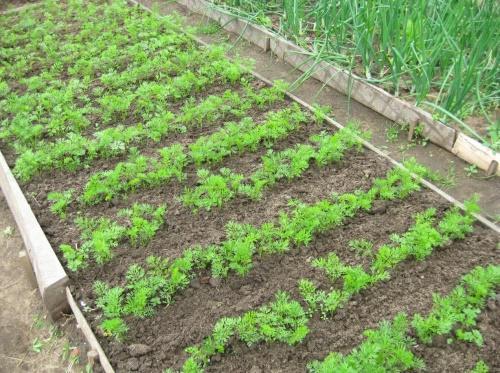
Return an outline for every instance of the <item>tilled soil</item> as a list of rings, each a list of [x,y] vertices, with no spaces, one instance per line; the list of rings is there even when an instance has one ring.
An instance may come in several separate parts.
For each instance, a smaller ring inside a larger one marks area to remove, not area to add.
[[[144,262],[147,256],[155,254],[176,259],[186,249],[196,244],[216,244],[224,239],[224,227],[230,220],[257,225],[276,220],[280,211],[289,211],[288,201],[298,199],[310,203],[337,193],[344,193],[358,189],[367,190],[376,178],[384,176],[390,167],[387,161],[370,152],[358,153],[351,150],[341,162],[322,168],[313,166],[298,179],[291,182],[281,182],[266,191],[260,202],[237,197],[222,208],[195,213],[181,204],[179,198],[185,187],[195,187],[197,182],[195,166],[187,167],[188,178],[183,183],[172,181],[159,188],[144,190],[81,210],[85,215],[115,217],[118,210],[139,202],[167,205],[166,223],[147,247],[133,248],[128,244],[121,245],[110,262],[101,267],[91,262],[89,267],[76,273],[68,271],[72,281],[72,289],[79,303],[88,305],[87,316],[111,361],[118,371],[159,372],[168,367],[180,368],[187,357],[184,349],[203,340],[220,317],[237,315],[271,301],[278,290],[288,291],[298,300],[297,280],[310,277],[327,289],[330,285],[326,278],[309,264],[312,259],[334,251],[345,263],[369,266],[369,259],[357,257],[348,247],[349,240],[364,238],[372,241],[376,247],[389,241],[389,234],[405,232],[413,223],[413,214],[434,206],[440,215],[450,206],[434,193],[423,189],[402,201],[377,201],[372,211],[359,213],[343,225],[317,236],[306,248],[293,248],[289,253],[256,257],[253,268],[245,278],[233,274],[223,281],[214,281],[208,272],[197,273],[188,288],[176,296],[173,305],[159,308],[153,317],[145,319],[126,318],[130,330],[124,342],[118,342],[103,336],[98,327],[102,316],[95,308],[92,286],[97,278],[113,285],[123,285],[125,272],[131,264]],[[315,315],[309,323],[310,333],[302,343],[293,347],[280,344],[259,344],[249,347],[233,339],[224,355],[215,355],[207,371],[230,372],[304,372],[309,361],[323,358],[331,351],[347,353],[363,340],[362,332],[403,311],[411,315],[418,312],[427,313],[432,307],[432,292],[446,293],[456,285],[460,277],[477,265],[500,264],[497,235],[477,224],[474,234],[437,251],[423,262],[408,261],[398,266],[393,272],[390,280],[375,285],[354,298],[331,318],[324,320]],[[22,188],[55,251],[62,243],[79,244],[79,233],[73,222],[79,211],[73,207],[63,222],[50,212],[46,194],[71,188],[81,191],[89,176],[98,170],[110,169],[125,157],[94,162],[90,167],[71,174],[61,172],[43,173]],[[460,343],[448,345],[439,340],[430,346],[418,346],[414,351],[425,359],[428,371],[454,371],[468,369],[480,358],[484,358],[493,371],[500,369],[500,358],[494,353],[498,342],[498,303],[491,300],[478,325],[486,342],[482,349]],[[228,167],[235,172],[248,175],[256,169],[267,150],[263,146],[257,151],[233,156],[209,168],[214,171],[221,167]],[[210,134],[223,125],[222,121],[213,125],[192,129],[185,134],[175,134],[156,144],[144,143],[138,149],[151,156],[155,149],[178,142],[187,145],[200,136]],[[309,135],[325,130],[331,132],[336,130],[311,122],[274,145],[272,150],[279,151],[298,143],[308,142]],[[137,343],[146,344],[151,350],[139,356],[129,346]],[[15,156],[5,144],[0,144],[12,166]],[[255,109],[251,114],[255,121],[263,120],[264,112]],[[281,109],[285,104],[277,104],[272,109]],[[211,87],[222,92],[224,87]]]
[[[103,337],[98,329],[101,313],[94,310],[87,315],[112,363],[120,371],[144,371],[159,372],[168,367],[180,368],[187,355],[184,348],[199,343],[207,336],[218,319],[225,316],[235,316],[272,300],[277,290],[289,291],[298,300],[297,281],[302,278],[314,279],[326,288],[330,285],[320,272],[311,267],[310,260],[333,251],[346,263],[368,266],[369,259],[358,257],[347,248],[349,240],[363,238],[373,241],[376,246],[386,243],[391,233],[402,233],[412,225],[414,214],[432,206],[441,213],[450,206],[430,191],[423,190],[403,201],[377,202],[370,213],[361,213],[344,225],[321,235],[305,248],[295,249],[286,254],[257,257],[254,267],[245,278],[233,275],[219,283],[210,280],[210,273],[202,271],[195,276],[190,287],[176,296],[173,305],[159,308],[153,317],[146,319],[126,318],[130,329],[126,341],[122,343]],[[280,344],[248,346],[232,340],[226,355],[216,355],[207,371],[233,372],[259,371],[304,372],[308,361],[324,358],[330,351],[347,353],[363,340],[362,332],[403,311],[410,315],[416,312],[426,313],[431,309],[433,292],[445,293],[455,286],[460,277],[475,266],[500,262],[496,235],[478,225],[473,235],[436,252],[424,262],[409,261],[397,267],[390,280],[372,287],[358,296],[329,320],[323,320],[316,316],[308,323],[311,331],[303,343],[293,347]],[[93,265],[76,273],[70,272],[74,292],[80,302],[93,306],[92,285],[97,278],[118,286],[124,283],[124,274],[131,263],[142,263],[149,254],[175,258],[192,245],[217,243],[224,239],[224,225],[232,220],[256,225],[276,219],[279,211],[288,211],[288,200],[297,198],[310,203],[337,193],[369,188],[375,178],[383,176],[389,168],[387,162],[368,152],[360,153],[351,150],[342,162],[320,169],[314,166],[296,181],[279,183],[266,191],[261,202],[237,198],[221,208],[194,213],[179,202],[178,198],[184,187],[196,185],[195,168],[189,168],[187,182],[183,184],[176,181],[152,190],[142,190],[125,198],[89,208],[85,213],[114,217],[118,209],[129,206],[136,201],[154,204],[166,203],[168,207],[165,225],[146,248],[133,248],[126,244],[119,247],[113,260],[102,266]],[[53,246],[78,242],[78,233],[70,218],[62,223],[51,214],[46,203],[46,193],[62,183],[71,184],[65,175],[56,173],[52,178],[40,178],[44,183],[32,183],[27,187],[41,205],[31,203]],[[444,366],[472,366],[474,361],[465,360],[471,354],[476,358],[482,357],[492,367],[500,366],[493,347],[480,349],[457,343],[446,347],[455,353],[439,355],[447,362],[435,358],[435,348],[420,346],[416,352],[424,358],[430,371],[439,371]],[[261,148],[257,153],[247,153],[229,158],[213,169],[225,166],[236,172],[247,174],[255,169],[266,150]],[[326,129],[315,124],[298,131],[276,145],[277,150],[298,142],[307,141],[309,134]],[[137,343],[148,345],[153,351],[142,356],[129,352],[129,346]],[[494,332],[485,327],[486,347],[498,340]],[[80,183],[85,179],[78,176],[74,179]]]

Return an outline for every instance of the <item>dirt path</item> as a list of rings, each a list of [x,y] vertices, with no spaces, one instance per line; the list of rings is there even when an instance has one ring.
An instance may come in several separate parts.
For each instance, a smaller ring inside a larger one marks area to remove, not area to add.
[[[0,191],[0,331],[0,372],[7,372],[11,373],[20,372],[79,372],[82,368],[75,365],[78,358],[78,349],[71,344],[62,330],[68,324],[74,321],[70,319],[62,320],[62,324],[57,326],[51,324],[42,306],[40,296],[37,289],[32,286],[18,264],[18,253],[24,246],[20,235],[17,230],[16,225],[2,192]]]

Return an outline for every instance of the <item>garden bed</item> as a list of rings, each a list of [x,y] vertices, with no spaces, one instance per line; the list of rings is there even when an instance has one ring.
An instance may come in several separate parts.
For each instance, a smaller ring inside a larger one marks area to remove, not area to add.
[[[473,221],[474,202],[462,213],[429,189],[423,189],[419,180],[430,173],[410,160],[406,165],[416,178],[376,154],[362,148],[361,139],[369,136],[352,123],[342,129],[332,128],[321,109],[308,112],[284,95],[282,82],[269,87],[249,74],[241,61],[227,61],[222,48],[200,47],[180,30],[183,25],[173,18],[162,19],[121,2],[74,2],[43,6],[1,19],[0,50],[6,61],[0,77],[0,148],[21,185],[31,207],[70,278],[72,292],[116,371],[162,371],[168,368],[190,371],[304,371],[312,360],[322,360],[332,351],[348,354],[364,340],[363,331],[402,312],[426,315],[433,309],[432,293],[448,294],[461,277],[478,266],[495,265],[493,280],[486,278],[487,291],[479,297],[478,312],[489,305],[476,324],[484,340],[481,348],[465,341],[449,329],[428,344],[407,342],[407,348],[423,359],[429,371],[441,371],[444,365],[469,369],[481,358],[494,370],[500,367],[494,348],[498,341],[498,301],[487,299],[498,287],[498,234]],[[323,272],[334,267],[314,261],[334,253],[342,266],[333,282]],[[306,278],[317,286],[313,303],[297,285]],[[216,325],[225,326],[214,350],[206,342]],[[262,306],[271,304],[281,290],[282,311],[262,310]],[[320,297],[338,289],[338,305]],[[387,248],[398,256],[384,263],[382,255]],[[360,287],[346,288],[350,276],[360,282]],[[240,316],[248,315],[245,335]],[[276,317],[265,325],[259,317]],[[452,344],[441,343],[443,335],[453,340]],[[34,20],[41,26],[37,30],[29,29]],[[454,323],[468,330],[474,325]],[[407,329],[413,336],[421,329]],[[274,313],[285,312],[284,320]]]

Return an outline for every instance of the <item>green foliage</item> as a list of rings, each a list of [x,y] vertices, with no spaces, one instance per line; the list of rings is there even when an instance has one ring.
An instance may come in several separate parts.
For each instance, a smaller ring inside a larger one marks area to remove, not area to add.
[[[407,316],[401,312],[394,319],[392,323],[383,320],[378,329],[365,331],[366,340],[349,354],[345,356],[338,353],[332,353],[323,361],[313,361],[308,366],[309,372],[319,373],[342,372],[397,372],[411,370],[418,370],[424,368],[424,363],[412,353],[411,348],[415,342],[407,336],[408,328]]]
[[[312,266],[324,270],[331,281],[335,281],[342,276],[345,272],[346,266],[343,264],[335,253],[329,253],[326,258],[317,258],[312,261]]]
[[[310,161],[321,156],[322,164],[339,161],[347,150],[353,146],[359,146],[360,144],[356,137],[358,133],[354,128],[346,127],[331,136],[323,133],[315,137],[315,141],[320,143],[318,152],[312,145],[300,144],[276,153],[271,150],[262,159],[262,166],[249,177],[249,182],[242,183],[244,176],[232,173],[229,169],[221,169],[220,175],[210,175],[208,171],[204,169],[198,171],[199,183],[200,185],[193,189],[186,189],[182,198],[185,205],[195,208],[202,208],[209,209],[214,206],[220,207],[223,203],[238,195],[245,195],[253,199],[260,199],[264,189],[273,185],[283,179],[290,180],[300,177],[310,166]]]
[[[324,270],[330,281],[334,283],[338,280],[342,278],[343,285],[341,290],[333,290],[329,292],[321,291],[317,290],[309,280],[302,279],[299,283],[299,290],[311,309],[309,310],[315,310],[319,304],[323,317],[333,314],[338,308],[343,306],[350,298],[376,281],[376,278],[365,272],[361,266],[350,266],[343,264],[335,253],[329,253],[326,257],[314,259],[311,263],[313,267]]]
[[[463,238],[462,234],[450,235],[446,232],[442,233],[433,226],[435,218],[435,209],[431,208],[421,213],[415,215],[415,223],[407,232],[401,235],[392,235],[393,245],[382,245],[377,252],[368,274],[361,266],[351,266],[343,264],[335,253],[330,253],[325,257],[314,259],[311,263],[313,267],[322,269],[334,284],[341,280],[343,284],[340,290],[335,289],[328,292],[319,289],[309,280],[303,278],[299,282],[299,291],[309,307],[309,314],[320,309],[324,318],[334,313],[338,308],[343,306],[352,296],[367,288],[376,282],[388,279],[390,275],[390,270],[402,261],[410,257],[421,260],[428,256],[435,248],[445,245],[451,240]],[[464,216],[453,207],[443,217],[439,225],[450,220],[450,216],[457,214],[453,219],[454,224],[465,232],[470,232],[473,228],[467,224],[474,223],[468,211]],[[480,336],[473,332],[457,332],[458,338],[473,340],[477,343],[481,342]],[[354,247],[361,246],[361,250],[367,250],[372,254],[372,244],[364,240],[352,241]],[[475,205],[472,206],[470,211],[476,211]],[[458,231],[454,227],[451,232]]]
[[[343,157],[345,152],[351,148],[356,147],[358,151],[362,149],[362,144],[360,140],[361,138],[368,139],[371,135],[367,132],[362,132],[358,129],[358,125],[354,123],[349,123],[348,125],[333,135],[328,135],[324,133],[310,137],[312,141],[317,144],[317,152],[315,156],[315,159],[318,165],[323,166],[331,163],[340,161]]]
[[[351,296],[358,293],[372,284],[373,280],[372,276],[364,271],[362,267],[358,266],[353,267],[346,267],[344,270],[343,279],[344,283],[343,288],[343,294],[346,298],[346,296]]]
[[[128,328],[125,322],[120,318],[113,318],[111,319],[107,319],[102,322],[100,326],[105,336],[111,336],[120,341],[124,339],[127,332],[128,332]]]
[[[293,245],[300,247],[308,244],[316,234],[340,225],[348,218],[353,216],[360,210],[370,210],[372,201],[377,197],[377,190],[371,190],[367,192],[347,193],[336,197],[332,200],[322,200],[310,205],[294,201],[291,205],[292,209],[291,213],[280,212],[278,222],[265,222],[259,227],[231,222],[226,225],[226,239],[217,245],[195,246],[184,251],[182,255],[170,263],[158,258],[148,258],[148,270],[134,267],[130,270],[127,279],[126,291],[122,297],[126,314],[132,314],[142,317],[151,314],[155,305],[171,303],[174,295],[188,285],[196,269],[209,269],[215,278],[225,278],[231,270],[243,276],[252,268],[253,257],[256,253],[267,254],[281,253],[291,249]],[[320,306],[324,314],[331,313],[347,301],[350,296],[366,287],[370,282],[379,279],[376,275],[370,276],[357,267],[352,268],[342,265],[342,275],[348,279],[344,283],[344,290],[327,293],[315,290],[313,283],[302,282],[301,292],[309,297],[307,301],[311,309]],[[200,360],[190,359],[187,366],[197,367]],[[327,264],[322,264],[318,261],[319,267],[330,268]],[[295,338],[301,335],[303,328],[298,330]],[[329,260],[334,260],[332,255]]]
[[[272,150],[269,150],[266,156],[262,157],[262,166],[254,173],[250,177],[251,184],[244,185],[240,189],[240,193],[247,195],[253,199],[260,199],[264,188],[272,186],[277,182],[283,179],[290,180],[301,176],[304,171],[308,169],[310,160],[314,158],[315,154],[314,148],[309,145],[298,144],[294,148],[290,148],[275,154]]]
[[[66,217],[66,210],[73,200],[74,189],[70,189],[63,192],[51,192],[47,195],[47,199],[53,203],[50,208],[53,213],[57,215],[64,220]]]
[[[99,171],[91,176],[85,186],[80,200],[85,204],[95,204],[104,201],[112,200],[116,196],[137,190],[141,188],[153,188],[161,185],[174,178],[181,180],[185,178],[184,170],[188,161],[181,144],[176,144],[159,150],[160,159],[134,155],[129,161],[118,163],[112,170],[106,171]]]
[[[312,314],[316,311],[318,307],[318,303],[323,299],[321,295],[325,293],[319,292],[315,284],[311,280],[305,279],[300,279],[298,285],[299,291],[302,297],[305,301],[309,307],[308,314]]]
[[[253,122],[252,118],[245,118],[239,123],[229,123],[217,132],[209,136],[202,136],[194,143],[190,145],[190,156],[197,165],[207,162],[217,162],[228,155],[250,150],[255,151],[261,142],[269,148],[274,142],[284,137],[297,128],[306,121],[306,116],[301,110],[298,105],[293,105],[292,107],[268,114],[265,122],[259,125]]]
[[[490,265],[486,267],[477,267],[463,277],[460,284],[452,290],[450,294],[445,297],[443,297],[438,294],[433,295],[434,303],[433,307],[428,316],[424,318],[420,314],[416,314],[413,319],[412,324],[419,339],[424,343],[431,343],[434,336],[441,335],[445,335],[455,331],[457,339],[474,343],[481,346],[483,342],[482,337],[478,330],[472,329],[476,324],[476,318],[485,304],[486,299],[495,295],[495,290],[500,284],[500,266]]]
[[[375,179],[375,189],[382,199],[387,199],[404,198],[415,191],[421,190],[418,180],[426,175],[428,171],[425,167],[417,163],[413,158],[409,160],[405,161],[403,165],[406,169],[400,168],[398,167],[394,168],[390,171],[385,179]],[[415,179],[412,175],[412,172],[415,176]]]
[[[126,228],[113,221],[108,218],[84,218],[80,217],[75,220],[75,222],[82,232],[80,238],[84,241],[79,250],[92,255],[98,264],[102,264],[108,261],[112,258],[112,249],[118,246],[121,239],[125,236]]]
[[[97,307],[101,308],[105,317],[110,318],[116,318],[121,316],[123,312],[122,297],[123,293],[123,289],[119,287],[115,287],[111,288],[104,283],[100,281],[96,281],[94,284],[94,291],[97,297],[96,303]]]
[[[477,204],[478,198],[477,194],[470,199],[464,202],[465,214],[461,214],[459,209],[456,207],[448,211],[447,212],[439,225],[439,229],[448,240],[459,239],[463,239],[467,234],[472,232],[473,228],[473,224],[475,219],[473,215],[474,214],[479,212],[479,207]]]
[[[128,218],[129,224],[125,226],[108,218],[97,218],[79,217],[74,221],[81,231],[81,239],[82,243],[79,248],[64,244],[59,247],[62,252],[70,269],[75,271],[86,266],[89,258],[93,257],[98,264],[104,264],[113,258],[113,249],[117,247],[123,240],[127,238],[133,246],[144,246],[148,244],[155,235],[158,230],[164,224],[164,217],[166,210],[166,206],[160,206],[156,208],[147,204],[139,204],[135,203],[130,209],[123,209],[118,212],[118,216],[122,216]]]
[[[373,255],[373,243],[365,239],[358,239],[354,240],[350,240],[348,243],[350,249],[356,252],[356,255],[364,257]]]
[[[245,95],[241,96],[229,90],[221,96],[212,96],[199,103],[187,102],[181,109],[182,114],[177,118],[165,108],[172,102],[184,99],[214,84],[235,84],[241,82],[247,68],[244,61],[226,59],[224,47],[200,47],[188,36],[179,31],[179,26],[168,17],[157,20],[154,15],[134,11],[123,4],[95,4],[82,10],[76,2],[72,2],[63,13],[55,8],[43,14],[37,28],[11,24],[4,30],[20,30],[7,33],[2,29],[2,44],[0,52],[7,60],[0,72],[0,138],[8,140],[18,155],[14,174],[24,182],[41,172],[51,170],[73,171],[84,167],[99,159],[125,155],[131,146],[143,144],[148,140],[159,141],[172,131],[185,131],[187,127],[203,122],[215,122],[227,115],[241,117],[255,105],[265,107],[285,98],[279,83],[274,87],[254,90],[247,78],[243,79]],[[37,68],[33,77],[28,60],[37,60]],[[111,9],[122,8],[119,12],[107,12]],[[71,24],[71,33],[63,31]],[[64,38],[52,38],[63,32]],[[77,25],[74,19],[82,20]]]
[[[486,363],[482,360],[479,360],[476,364],[474,368],[469,372],[471,373],[489,373],[489,368]]]
[[[411,256],[418,260],[422,260],[432,253],[434,249],[445,245],[452,240],[464,238],[466,234],[472,232],[474,220],[472,213],[477,211],[477,206],[474,199],[465,202],[467,207],[464,215],[456,208],[449,209],[444,215],[440,222],[434,227],[436,209],[430,208],[423,212],[416,215],[415,219],[417,223],[402,235],[392,235],[391,238],[394,243],[393,245],[383,245],[378,250],[371,268],[372,272],[377,275],[383,276],[385,272]]]
[[[417,214],[415,217],[416,223],[407,232],[402,235],[392,235],[391,238],[397,246],[384,245],[379,248],[371,268],[374,274],[382,274],[410,256],[412,256],[419,260],[423,260],[431,253],[433,249],[443,244],[443,239],[441,235],[433,226],[435,218],[435,208],[428,208],[425,212]]]
[[[243,178],[243,176],[239,174],[235,174],[230,170],[226,168],[222,168],[219,175],[211,175],[208,169],[199,169],[197,172],[199,186],[193,189],[186,188],[181,198],[182,202],[187,206],[192,207],[195,209],[203,208],[209,210],[214,206],[221,207],[224,203],[232,198],[238,189]]]
[[[193,346],[186,349],[191,357],[184,363],[183,371],[188,372],[195,371],[201,371],[214,354],[224,352],[230,338],[234,336],[249,346],[261,342],[280,342],[293,345],[302,341],[309,332],[307,325],[308,319],[305,312],[298,302],[289,299],[289,294],[282,292],[277,292],[275,301],[256,310],[247,311],[240,317],[226,317],[219,320],[214,327],[211,335],[204,340],[200,346]]]
[[[84,251],[74,248],[70,245],[65,244],[61,244],[59,247],[67,263],[66,264],[71,271],[77,271],[78,269],[86,267],[88,258],[88,253]]]
[[[313,112],[315,120],[316,123],[320,124],[331,114],[332,110],[333,109],[329,106],[322,106],[318,104],[313,104]]]
[[[480,135],[460,120],[476,113],[482,115],[489,124],[490,139],[486,142],[493,148],[498,145],[498,123],[494,121],[495,101],[498,88],[496,65],[497,35],[494,29],[498,21],[499,9],[497,2],[471,2],[466,0],[429,2],[414,2],[406,0],[394,0],[389,8],[386,1],[359,1],[349,0],[340,2],[295,0],[273,1],[211,0],[217,4],[223,4],[226,12],[235,13],[253,22],[257,22],[280,33],[307,49],[311,64],[326,60],[339,68],[354,71],[370,82],[379,85],[395,95],[410,96],[416,100],[416,104],[435,109],[435,117],[443,121],[449,118],[463,126],[464,130],[482,140]],[[273,21],[268,20],[272,14]]]
[[[135,203],[131,209],[127,209],[119,211],[119,215],[128,217],[130,220],[130,227],[127,228],[126,233],[133,246],[146,246],[150,242],[164,222],[164,217],[166,210],[166,206],[164,205],[160,206],[155,209],[153,206],[146,204],[141,204]]]

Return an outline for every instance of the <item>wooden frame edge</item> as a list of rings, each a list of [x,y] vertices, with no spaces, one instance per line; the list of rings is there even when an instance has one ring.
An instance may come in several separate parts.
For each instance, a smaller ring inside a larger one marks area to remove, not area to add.
[[[105,353],[92,330],[85,317],[81,311],[72,294],[69,287],[65,287],[65,292],[69,306],[74,315],[77,322],[78,327],[82,332],[90,347],[97,352],[99,359],[100,364],[105,372],[106,373],[113,373],[115,372],[108,359]]]
[[[37,283],[44,305],[52,319],[55,320],[61,315],[61,311],[67,309],[67,303],[64,289],[69,281],[68,277],[58,258],[48,240],[10,169],[1,151],[0,152],[0,186],[4,194],[22,237],[30,261],[36,278]]]

